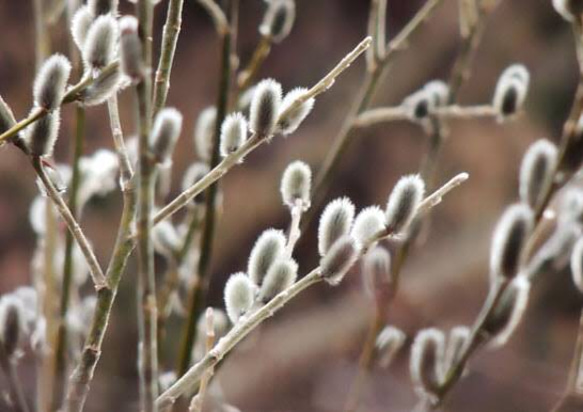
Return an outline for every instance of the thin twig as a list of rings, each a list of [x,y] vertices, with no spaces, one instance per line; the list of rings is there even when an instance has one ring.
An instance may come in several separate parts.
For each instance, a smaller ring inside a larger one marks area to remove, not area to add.
[[[133,170],[127,151],[120,120],[117,96],[115,93],[113,96],[108,99],[107,104],[111,130],[115,148],[117,153],[120,170],[122,189],[125,188],[132,178],[133,174]]]
[[[301,235],[300,225],[304,207],[302,200],[297,200],[295,204],[290,211],[291,216],[291,220],[285,252],[288,258],[292,257],[295,246]]]
[[[272,39],[270,35],[263,35],[257,45],[247,66],[239,74],[237,79],[238,91],[244,91],[249,87],[259,70],[261,66],[268,56],[270,52],[272,44]]]
[[[229,29],[229,25],[226,17],[224,13],[220,7],[215,1],[211,0],[198,0],[199,4],[206,9],[209,14],[210,15],[216,30],[219,35],[223,36],[228,33]]]
[[[202,377],[200,387],[198,393],[193,398],[189,408],[189,412],[201,412],[208,386],[214,372],[214,368],[210,367]],[[207,355],[211,351],[215,343],[214,317],[212,308],[208,308],[206,314],[206,333],[205,346]]]

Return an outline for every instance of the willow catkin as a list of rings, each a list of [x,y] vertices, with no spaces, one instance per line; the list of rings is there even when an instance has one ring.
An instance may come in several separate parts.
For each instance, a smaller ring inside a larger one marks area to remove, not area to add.
[[[34,102],[36,106],[49,111],[57,109],[61,104],[65,91],[66,86],[71,72],[71,65],[68,59],[64,56],[60,54],[54,54],[43,63],[35,79],[33,91]]]
[[[328,251],[334,242],[350,232],[354,218],[355,208],[350,199],[344,197],[333,200],[329,203],[324,210],[320,218],[318,232],[318,249],[320,256],[324,256]]]
[[[219,150],[222,157],[226,157],[235,152],[236,152],[247,139],[247,133],[248,127],[246,118],[240,112],[236,112],[229,115],[225,118],[221,126],[220,137],[220,143]]]
[[[362,245],[364,245],[372,241],[380,234],[384,232],[385,228],[385,222],[386,218],[383,210],[377,206],[371,206],[362,210],[356,217],[354,221],[351,233],[354,238]]]
[[[341,237],[334,242],[320,261],[320,274],[329,284],[334,286],[339,284],[358,258],[359,247],[353,237],[349,235],[346,235]]]
[[[284,251],[286,243],[286,238],[284,234],[281,230],[272,229],[268,229],[261,234],[254,245],[249,258],[248,267],[248,273],[251,280],[257,285],[261,285],[270,268],[281,255]]]
[[[280,190],[283,202],[288,208],[292,209],[298,205],[304,210],[307,210],[310,206],[310,201],[312,174],[310,167],[305,162],[299,161],[294,161],[287,166],[282,176]]]
[[[293,89],[285,95],[281,104],[278,122],[277,126],[284,136],[288,135],[296,131],[297,129],[313,109],[316,100],[312,97],[303,102],[294,109],[290,109],[297,100],[309,90],[303,87],[299,87]]]
[[[295,2],[292,0],[273,0],[269,2],[262,22],[259,27],[259,31],[262,35],[270,38],[274,42],[278,43],[284,40],[291,32],[295,18]]]
[[[227,314],[233,324],[237,323],[242,316],[253,306],[256,287],[245,273],[240,272],[231,275],[226,284],[224,294],[225,305]]]
[[[249,124],[250,130],[260,137],[265,138],[272,136],[275,131],[282,100],[282,92],[281,85],[273,79],[266,79],[257,84],[255,88],[250,107]]]
[[[386,229],[392,233],[399,233],[405,230],[413,218],[419,205],[423,199],[425,191],[425,184],[422,178],[418,175],[409,175],[401,178],[396,184],[389,197],[386,210]]]

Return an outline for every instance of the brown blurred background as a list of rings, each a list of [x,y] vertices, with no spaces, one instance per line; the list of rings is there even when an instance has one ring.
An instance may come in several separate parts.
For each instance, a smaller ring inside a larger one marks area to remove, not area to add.
[[[517,198],[517,174],[522,153],[529,143],[543,136],[556,140],[571,103],[578,75],[570,27],[554,12],[549,0],[504,0],[492,16],[474,64],[472,77],[462,91],[461,100],[465,105],[490,102],[498,74],[508,65],[520,61],[531,70],[532,80],[525,114],[515,121],[500,126],[491,120],[454,122],[439,164],[438,182],[464,170],[471,175],[469,182],[446,198],[433,214],[431,231],[410,257],[403,275],[402,288],[392,310],[391,322],[411,335],[424,326],[448,327],[472,322],[487,292],[487,261],[491,228],[504,207]],[[218,374],[227,400],[244,411],[337,411],[343,407],[347,389],[356,372],[357,357],[373,307],[363,293],[357,270],[340,287],[333,289],[320,285],[303,294],[257,332],[253,345],[230,357]],[[581,301],[566,272],[537,283],[526,317],[512,341],[501,350],[481,353],[472,364],[472,371],[456,388],[446,409],[453,411],[547,411],[561,394],[571,359]],[[222,291],[228,274],[244,269],[255,238],[267,227],[286,228],[289,217],[279,197],[279,179],[287,163],[300,158],[317,170],[334,137],[363,75],[363,59],[339,78],[333,88],[319,98],[314,111],[295,134],[260,148],[222,180],[224,207],[217,235],[209,303],[222,308]],[[368,0],[297,0],[297,20],[290,37],[273,49],[260,75],[279,79],[285,89],[313,84],[365,35]],[[417,171],[427,147],[427,138],[418,127],[404,123],[394,123],[365,129],[352,137],[357,139],[336,177],[330,196],[347,195],[360,207],[375,204],[383,205],[398,176]],[[185,128],[175,154],[173,195],[178,193],[182,171],[195,159],[191,133],[199,111],[214,102],[218,83],[219,43],[207,15],[194,0],[185,1],[182,33],[179,41],[168,102],[185,114]],[[11,146],[0,150],[0,293],[30,282],[30,261],[36,241],[28,220],[28,208],[36,192],[33,173],[25,158]],[[137,410],[135,274],[131,263],[121,287],[104,352],[86,410],[92,412]],[[375,105],[393,105],[431,79],[446,79],[459,44],[456,0],[447,0],[396,61],[376,96]],[[0,0],[0,94],[13,108],[18,119],[29,111],[34,70],[32,11],[28,1]],[[416,399],[409,382],[407,349],[389,370],[373,370],[360,403],[362,411],[407,411]],[[102,263],[109,257],[118,222],[121,200],[118,193],[91,203],[81,222],[95,245]],[[256,44],[263,5],[261,0],[242,0],[238,49],[244,63]],[[104,107],[89,111],[87,129],[87,153],[112,144]],[[388,33],[394,35],[424,2],[417,0],[388,0]],[[303,274],[316,263],[315,230],[312,226],[296,255]],[[68,159],[74,109],[67,107],[55,157],[61,162]],[[129,135],[133,130],[130,92],[121,94],[124,131]],[[65,51],[67,46],[64,26],[52,28],[52,50]],[[156,10],[156,46],[165,16],[165,0]],[[32,360],[25,360],[24,376],[32,381]]]

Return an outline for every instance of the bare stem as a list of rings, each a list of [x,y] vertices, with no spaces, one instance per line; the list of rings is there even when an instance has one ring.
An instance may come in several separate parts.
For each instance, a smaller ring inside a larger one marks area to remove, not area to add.
[[[111,130],[119,164],[122,184],[122,189],[124,189],[130,181],[133,175],[132,167],[126,147],[120,120],[117,95],[114,95],[108,99],[107,104]]]
[[[224,36],[229,31],[229,25],[226,17],[224,13],[218,4],[213,0],[198,0],[199,4],[204,8],[205,8],[211,17],[215,26],[215,28],[220,36]]]
[[[436,110],[431,114],[441,120],[469,119],[471,120],[479,118],[493,118],[499,114],[491,105],[465,106],[466,107],[453,104]],[[366,111],[359,115],[355,122],[355,127],[366,127],[381,123],[406,120],[413,121],[407,108],[400,106],[394,107],[387,107],[372,109]]]
[[[239,90],[243,91],[249,87],[259,70],[261,66],[268,56],[271,50],[272,40],[271,36],[267,35],[268,36],[262,36],[253,53],[248,65],[241,72],[238,76],[237,81]]]
[[[297,200],[295,205],[291,208],[290,212],[291,216],[291,220],[285,252],[288,257],[291,258],[296,244],[299,239],[301,235],[300,225],[303,212],[303,204],[301,200]]]

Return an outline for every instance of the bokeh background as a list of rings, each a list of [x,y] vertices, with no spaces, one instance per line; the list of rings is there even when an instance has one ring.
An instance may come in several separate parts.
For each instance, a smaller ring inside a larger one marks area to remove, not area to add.
[[[557,140],[571,103],[578,77],[571,28],[554,12],[550,0],[503,0],[491,18],[472,68],[472,76],[460,94],[462,104],[481,104],[491,101],[497,77],[509,64],[521,62],[531,70],[532,80],[524,115],[502,126],[491,119],[451,122],[450,133],[438,165],[438,183],[463,170],[471,175],[469,182],[451,194],[432,214],[430,231],[415,248],[404,270],[400,294],[391,309],[389,323],[406,331],[411,338],[419,328],[434,326],[446,329],[473,321],[487,293],[489,240],[494,223],[506,205],[517,199],[517,178],[521,155],[530,143],[541,137]],[[227,401],[245,411],[337,411],[343,407],[348,387],[357,372],[357,358],[373,308],[363,291],[358,269],[337,289],[321,285],[305,292],[256,332],[249,343],[229,357],[217,375]],[[563,391],[572,354],[582,301],[566,273],[549,275],[536,284],[525,320],[509,344],[500,350],[482,352],[473,360],[471,371],[452,393],[447,411],[548,411]],[[295,134],[259,148],[220,182],[224,200],[216,239],[209,303],[222,308],[222,290],[229,274],[244,269],[255,238],[267,227],[286,228],[289,217],[280,200],[279,181],[286,164],[297,158],[306,161],[317,171],[335,136],[364,74],[362,59],[339,78],[332,89],[318,98],[314,111]],[[297,20],[290,37],[273,49],[259,76],[278,79],[286,89],[313,84],[365,35],[368,0],[297,0]],[[375,126],[355,133],[351,138],[356,140],[336,175],[328,198],[347,195],[360,207],[383,204],[399,176],[417,171],[427,149],[427,138],[419,127],[403,122]],[[219,42],[208,17],[196,1],[186,1],[168,103],[184,113],[185,126],[175,154],[172,195],[178,193],[182,173],[195,158],[191,133],[199,111],[214,102],[218,86]],[[7,146],[0,149],[0,294],[30,282],[30,265],[36,239],[29,223],[29,206],[37,191],[31,167],[19,151]],[[125,274],[86,411],[137,411],[135,262],[131,262]],[[446,79],[460,44],[456,0],[447,0],[393,63],[376,96],[374,105],[394,105],[431,79]],[[1,0],[0,5],[0,94],[12,107],[18,119],[29,111],[35,68],[31,1]],[[407,411],[417,401],[409,380],[407,346],[389,370],[374,368],[359,403],[362,411]],[[102,262],[106,262],[112,247],[121,208],[121,196],[117,193],[91,203],[81,221]],[[237,48],[242,62],[247,61],[259,37],[257,29],[265,6],[261,0],[241,0],[240,31]],[[105,108],[90,109],[87,124],[87,153],[112,145]],[[396,34],[423,3],[419,0],[388,0],[388,35]],[[296,255],[303,274],[317,263],[314,224],[305,234]],[[55,156],[58,161],[68,160],[74,109],[67,106]],[[121,95],[123,129],[129,136],[134,129],[129,91]],[[66,28],[62,22],[51,28],[52,50],[67,51]],[[34,359],[27,355],[21,369],[33,397]],[[157,7],[154,43],[158,48],[166,1]],[[122,11],[130,11],[128,2],[122,1]]]

